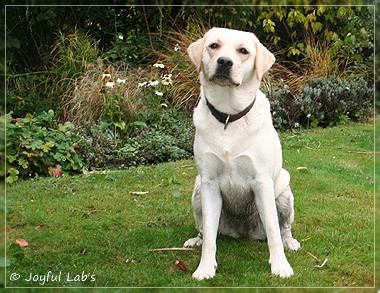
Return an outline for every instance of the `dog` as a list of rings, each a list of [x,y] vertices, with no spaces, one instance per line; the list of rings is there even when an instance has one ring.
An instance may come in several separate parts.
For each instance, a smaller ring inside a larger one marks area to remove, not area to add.
[[[282,166],[282,151],[279,138],[273,126],[269,101],[259,88],[263,76],[275,62],[275,57],[258,39],[253,33],[222,28],[212,28],[200,39],[190,45],[186,51],[199,73],[201,88],[201,97],[193,113],[193,118],[195,127],[194,154],[198,172],[192,197],[195,221],[199,233],[197,237],[189,239],[184,244],[185,248],[202,245],[201,259],[198,267],[192,276],[197,280],[214,278],[217,269],[216,254],[216,242],[218,234],[234,237],[247,237],[260,240],[267,240],[270,256],[269,261],[272,274],[285,278],[290,277],[294,274],[284,252],[284,247],[296,252],[300,247],[300,243],[292,237],[291,226],[294,220],[293,195],[290,186],[290,175]]]

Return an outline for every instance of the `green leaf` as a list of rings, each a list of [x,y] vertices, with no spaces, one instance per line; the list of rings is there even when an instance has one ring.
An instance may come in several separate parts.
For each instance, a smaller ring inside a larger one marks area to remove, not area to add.
[[[43,141],[38,139],[34,140],[33,140],[27,148],[29,148],[33,150],[38,149],[40,148],[43,143]]]
[[[314,22],[310,24],[312,25],[311,26],[313,33],[316,33],[322,30],[323,26],[323,24],[319,22]]]
[[[20,119],[19,122],[21,121],[24,123],[28,123],[32,122],[34,118],[32,114],[28,113],[28,115],[27,113],[24,119]],[[16,126],[17,124],[18,122],[16,122]]]
[[[276,46],[281,39],[281,37],[279,36],[275,36],[273,39],[274,46],[275,44]]]
[[[263,24],[263,28],[265,32],[272,33],[275,31],[275,23],[270,19],[264,19]]]
[[[299,49],[292,47],[290,49],[289,47],[288,56],[299,55],[301,54],[301,51]]]
[[[144,122],[140,121],[136,121],[131,123],[128,125],[142,128],[146,129],[144,128],[148,128],[148,125]]]
[[[126,123],[123,121],[119,122],[115,122],[114,125],[122,130],[124,130],[126,126]]]
[[[23,169],[27,169],[29,166],[28,160],[27,162],[25,159],[20,158],[18,161],[18,163]],[[22,153],[26,154],[28,153],[24,152]]]
[[[10,184],[18,180],[19,171],[17,169],[13,168],[9,169],[8,172],[9,176],[6,178],[6,182]]]
[[[53,157],[56,161],[61,162],[66,161],[66,157],[60,153],[57,153],[53,155]]]
[[[7,158],[10,163],[13,163],[16,159],[17,161],[17,155],[13,155],[7,154]]]
[[[59,124],[59,131],[66,133],[68,131],[74,128],[75,127],[73,123],[71,122],[66,122],[66,123],[62,125],[63,124]]]
[[[48,153],[55,145],[55,143],[51,141],[49,141],[44,144],[40,146],[40,148],[43,152]]]

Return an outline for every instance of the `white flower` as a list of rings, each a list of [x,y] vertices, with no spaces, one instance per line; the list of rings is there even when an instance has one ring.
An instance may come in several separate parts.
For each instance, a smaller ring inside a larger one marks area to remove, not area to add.
[[[177,52],[181,49],[180,48],[179,44],[176,44],[174,48],[174,51]]]
[[[118,78],[117,81],[118,84],[125,84],[126,83],[126,79],[122,79]]]
[[[106,80],[105,79],[107,80],[111,78],[111,74],[109,73],[111,73],[109,69],[106,69],[103,71],[102,80]]]
[[[298,128],[300,126],[298,122],[297,121],[294,125],[295,128]]]
[[[140,83],[138,84],[138,88],[144,87],[149,83],[145,82]]]
[[[310,112],[307,116],[307,118],[310,118],[311,116]]]
[[[103,73],[102,78],[102,80],[111,78],[111,74],[107,73]]]
[[[162,69],[165,68],[165,65],[163,64],[159,61],[157,63],[153,64],[153,67],[160,68]]]
[[[113,88],[115,84],[113,80],[111,79],[104,85],[109,88]]]
[[[172,84],[172,80],[171,78],[172,74],[166,74],[163,76],[163,80],[160,82],[164,85],[170,85]]]
[[[163,96],[163,92],[157,91],[155,91],[155,94],[158,96]]]
[[[149,86],[155,87],[159,85],[159,81],[157,80],[153,80],[155,81],[150,81],[149,84]]]
[[[123,35],[119,35],[118,38],[121,40],[123,40],[124,36]]]

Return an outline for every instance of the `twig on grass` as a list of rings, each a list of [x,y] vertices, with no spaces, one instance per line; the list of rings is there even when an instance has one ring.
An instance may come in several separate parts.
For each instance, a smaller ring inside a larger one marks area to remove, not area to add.
[[[328,259],[328,257],[329,253],[328,252],[324,261],[323,261],[321,265],[315,265],[315,267],[320,268],[322,268],[327,263]],[[305,250],[305,252],[309,255],[319,263],[321,262],[318,258],[311,253]]]
[[[179,168],[190,168],[196,166],[195,164],[186,164],[188,165],[183,165],[177,167]]]
[[[313,150],[318,150],[320,148],[321,144],[320,140],[319,142],[318,140],[318,146],[315,148],[311,148],[313,147],[306,146],[306,148]]]
[[[305,252],[313,258],[319,263],[320,261],[318,258],[309,252],[305,250]]]
[[[320,268],[321,268],[327,263],[328,259],[328,257],[326,257],[326,258],[321,265],[315,265],[315,267]]]
[[[380,154],[380,151],[374,151],[376,152],[372,151],[358,151],[356,152],[352,151],[348,151],[348,153],[353,153],[367,155],[371,155]]]
[[[178,247],[174,247],[172,248],[163,248],[153,249],[149,250],[149,252],[153,252],[166,251],[192,251],[196,250],[194,248]]]

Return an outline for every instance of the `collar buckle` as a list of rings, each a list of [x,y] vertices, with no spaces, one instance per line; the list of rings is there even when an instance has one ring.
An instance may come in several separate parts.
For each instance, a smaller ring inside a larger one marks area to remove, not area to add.
[[[225,130],[227,128],[231,115],[228,115],[225,122],[224,129]]]

